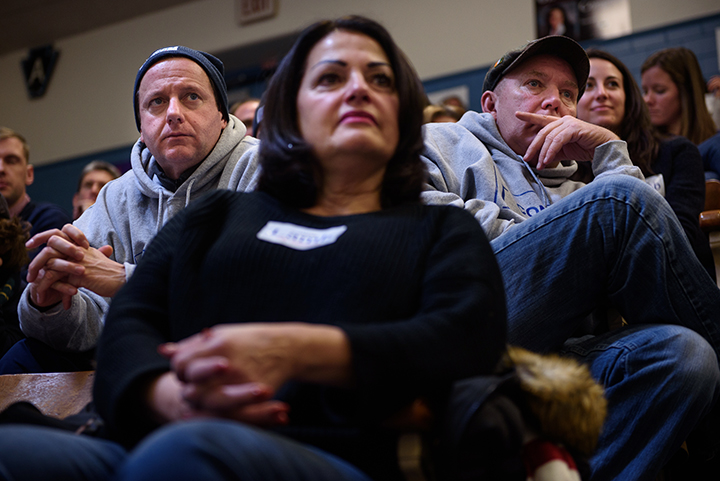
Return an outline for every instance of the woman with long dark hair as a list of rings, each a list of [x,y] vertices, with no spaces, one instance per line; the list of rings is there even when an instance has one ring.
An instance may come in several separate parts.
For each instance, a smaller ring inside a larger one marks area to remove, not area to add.
[[[610,129],[626,142],[632,162],[641,168],[646,178],[665,198],[679,219],[696,255],[712,278],[716,278],[714,262],[707,235],[700,230],[698,217],[704,206],[705,183],[702,161],[698,150],[686,137],[676,136],[668,137],[660,133],[654,126],[639,88],[628,69],[621,61],[609,53],[594,48],[587,51],[590,61],[590,75],[585,93],[578,103],[578,118]]]
[[[0,471],[24,479],[226,479],[403,480],[397,457],[398,432],[387,423],[420,400],[431,409],[442,408],[455,381],[492,372],[505,348],[505,299],[498,266],[480,225],[470,214],[451,206],[426,206],[419,201],[426,170],[420,158],[423,92],[418,76],[382,26],[361,16],[317,23],[304,31],[279,67],[267,90],[260,153],[263,176],[255,193],[216,191],[194,202],[167,223],[146,250],[132,278],[114,298],[99,345],[94,400],[114,443],[47,430],[5,427],[3,433],[14,444],[0,456]],[[36,448],[39,437],[47,448],[42,463],[29,463],[26,445]],[[46,472],[65,459],[64,470]]]

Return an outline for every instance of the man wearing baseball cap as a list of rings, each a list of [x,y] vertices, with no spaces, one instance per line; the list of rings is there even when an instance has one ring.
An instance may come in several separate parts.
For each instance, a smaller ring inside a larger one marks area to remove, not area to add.
[[[423,199],[430,203],[451,204],[467,209],[481,223],[491,243],[502,272],[507,295],[509,342],[540,352],[559,351],[588,363],[594,377],[606,387],[608,415],[591,467],[593,480],[652,479],[714,404],[720,392],[720,291],[696,258],[676,218],[664,199],[642,181],[640,170],[631,164],[625,143],[609,130],[576,119],[577,99],[582,95],[589,72],[589,61],[581,46],[569,38],[557,36],[541,38],[502,56],[486,75],[481,101],[484,113],[467,112],[457,124],[426,124],[424,157],[431,177]],[[590,162],[596,179],[587,185],[570,180],[579,162]],[[610,331],[606,315],[609,308],[620,312],[624,326]]]
[[[88,369],[110,300],[131,275],[146,246],[166,222],[189,203],[210,190],[229,187],[231,168],[237,166],[240,173],[233,178],[233,190],[248,190],[256,181],[256,162],[247,165],[257,145],[257,140],[245,136],[245,125],[229,113],[223,63],[213,55],[181,46],[158,49],[141,65],[136,77],[133,94],[135,120],[141,135],[131,152],[132,170],[101,190],[94,205],[71,225],[38,234],[28,242],[28,247],[49,243],[29,267],[27,288],[20,303],[19,312],[22,329],[29,339],[0,361],[0,373]]]

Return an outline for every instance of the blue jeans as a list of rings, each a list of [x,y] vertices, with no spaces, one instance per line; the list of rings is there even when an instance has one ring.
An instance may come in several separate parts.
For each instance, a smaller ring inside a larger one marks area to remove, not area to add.
[[[594,378],[605,387],[608,404],[608,413],[595,455],[591,460],[592,480],[655,480],[660,469],[688,436],[693,428],[710,411],[720,395],[720,372],[714,351],[702,337],[687,328],[671,325],[648,325],[622,328],[599,336],[588,336],[567,341],[561,353],[570,355],[588,365]],[[691,445],[690,454],[695,454]]]
[[[26,338],[15,343],[0,359],[0,374],[44,373],[59,372],[70,372],[94,370],[94,364],[95,350],[83,352],[66,352],[57,350],[40,341],[30,338]]]
[[[720,356],[720,291],[695,256],[677,219],[668,204],[651,188],[637,179],[619,175],[598,179],[516,226],[491,242],[503,276],[508,306],[509,342],[540,352],[559,349],[567,339],[577,334],[579,323],[597,308],[609,303],[615,307],[629,324],[675,324],[690,328],[705,338]]]
[[[83,480],[87,481],[124,480],[222,480],[355,481],[373,481],[369,477],[347,462],[321,450],[266,431],[235,422],[222,420],[198,420],[167,425],[151,434],[129,453],[116,443],[56,429],[23,425],[7,425],[0,428],[0,480],[9,481]]]
[[[698,418],[690,410],[708,411],[717,397],[718,375],[717,358],[720,352],[720,291],[696,258],[677,219],[668,205],[654,190],[639,180],[624,175],[598,179],[516,226],[491,242],[501,269],[508,302],[508,342],[541,352],[556,351],[585,327],[588,316],[597,309],[610,305],[616,308],[630,325],[665,324],[689,328],[675,332],[657,328],[638,328],[628,339],[603,336],[592,350],[607,351],[608,355],[595,354],[589,359],[593,375],[606,386],[610,409],[604,433],[593,466],[593,479],[652,479],[669,455],[678,448]],[[611,358],[631,340],[644,347],[632,354],[632,369],[617,370]],[[653,375],[652,383],[664,385],[664,405],[659,405],[646,392],[650,382],[643,377]],[[686,383],[667,382],[675,371],[684,378],[684,371],[694,372],[688,378],[704,380],[688,391]],[[634,434],[629,419],[658,424]],[[693,344],[703,355],[689,360],[682,355]],[[671,414],[671,400],[679,405],[677,416]],[[642,339],[645,335],[656,336],[652,343]],[[704,344],[690,330],[699,334],[708,342]],[[707,352],[714,352],[715,358],[708,358]]]
[[[235,422],[219,420],[203,420],[169,425],[153,433],[134,449],[116,476],[116,480],[140,481],[145,480],[246,480],[331,481],[372,481],[356,468],[343,460],[318,449],[266,431]]]
[[[121,446],[112,442],[81,435],[76,435],[71,432],[53,428],[24,425],[5,425],[0,428],[0,481],[45,481],[49,480],[68,481],[82,480],[87,481],[102,481],[110,479],[114,471],[125,460],[126,452]]]

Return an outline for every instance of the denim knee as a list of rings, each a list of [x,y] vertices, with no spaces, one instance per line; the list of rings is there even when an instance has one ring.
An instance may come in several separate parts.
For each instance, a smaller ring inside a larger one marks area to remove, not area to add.
[[[347,462],[320,450],[272,433],[237,422],[224,420],[196,420],[166,426],[152,434],[131,453],[116,479],[137,481],[166,479],[171,480],[194,479],[233,480],[269,480],[278,479],[296,481],[312,479],[318,481],[370,481],[369,477]]]
[[[646,183],[634,177],[623,175],[611,175],[598,178],[583,188],[583,195],[591,197],[595,196],[600,197],[612,196],[618,198],[630,199],[634,197],[645,199],[653,198],[662,199],[658,192]]]
[[[681,369],[689,375],[693,373],[698,374],[702,374],[701,378],[712,378],[716,385],[720,380],[720,371],[718,367],[717,357],[713,349],[705,339],[696,332],[684,327],[672,325],[660,327],[660,329],[671,334],[667,336],[667,345],[669,353],[674,353],[677,363],[682,365]]]
[[[646,325],[627,327],[598,336],[586,336],[582,338],[569,340],[563,347],[563,351],[590,365],[594,377],[606,386],[611,386],[629,377],[639,374],[650,382],[662,383],[672,391],[683,392],[685,396],[697,398],[703,404],[712,405],[720,393],[720,370],[714,349],[704,338],[694,331],[681,326],[669,325]]]
[[[667,374],[674,382],[679,383],[685,388],[688,395],[699,395],[703,393],[708,396],[707,403],[712,405],[717,398],[720,390],[720,370],[716,353],[710,344],[699,334],[689,329],[679,326],[662,326],[661,330],[665,332],[664,352],[670,361],[667,365],[669,370]],[[701,387],[706,389],[697,389]]]
[[[133,450],[117,476],[119,480],[171,479],[175,476],[179,479],[186,479],[186,475],[193,473],[205,463],[213,465],[223,464],[228,449],[235,450],[244,457],[252,458],[256,443],[243,441],[243,433],[247,432],[247,437],[250,438],[254,429],[237,423],[233,431],[233,443],[229,445],[221,441],[227,428],[227,421],[207,420],[205,421],[192,421],[168,425],[159,429],[147,437]]]
[[[608,403],[608,413],[596,454],[591,461],[594,479],[654,479],[659,470],[716,402],[720,388],[720,371],[714,350],[703,337],[691,330],[677,325],[643,325],[618,329],[602,335],[573,339],[565,344],[563,351],[588,364],[594,378],[605,386]]]

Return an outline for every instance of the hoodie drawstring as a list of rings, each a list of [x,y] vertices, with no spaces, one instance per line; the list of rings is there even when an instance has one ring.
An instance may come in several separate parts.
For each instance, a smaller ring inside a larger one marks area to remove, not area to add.
[[[191,198],[191,194],[193,186],[197,179],[198,178],[195,177],[191,178],[186,190],[185,208],[189,205]]]
[[[543,198],[544,203],[544,207],[547,207],[552,204],[552,201],[548,194],[544,185],[537,176],[531,167],[521,158],[521,161],[529,172],[537,184],[540,186]]]
[[[158,189],[158,205],[156,227],[156,232],[160,231],[164,224],[163,206],[164,204],[164,193],[163,189]],[[185,199],[185,203],[184,207],[188,206],[191,200],[192,194],[192,189],[197,179],[193,178],[188,181],[188,185],[186,190]]]
[[[162,215],[163,197],[163,193],[162,189],[159,189],[158,204],[158,208],[155,232],[159,232],[162,226]]]

